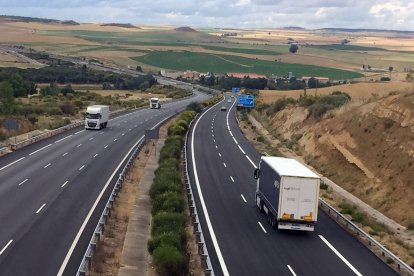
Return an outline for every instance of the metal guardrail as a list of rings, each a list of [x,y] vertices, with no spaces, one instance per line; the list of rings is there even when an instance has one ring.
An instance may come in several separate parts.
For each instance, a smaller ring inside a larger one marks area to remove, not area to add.
[[[338,223],[342,223],[346,228],[356,234],[358,238],[366,241],[368,247],[371,251],[375,251],[372,249],[377,249],[382,257],[386,258],[387,264],[393,267],[400,273],[405,273],[408,275],[414,275],[414,269],[407,264],[385,247],[360,228],[355,224],[334,208],[322,199],[319,200],[319,206],[332,217],[336,219]]]
[[[126,164],[119,175],[118,179],[107,202],[96,227],[83,258],[76,275],[79,276],[85,276],[91,264],[91,260],[96,250],[98,241],[103,233],[106,222],[114,203],[119,191],[122,187],[123,183],[128,175],[129,171],[133,164],[135,159],[145,144],[145,140],[146,139],[142,138],[141,142],[137,145],[135,149],[132,153]]]
[[[191,131],[187,131],[187,133],[185,137],[185,141],[183,151],[184,174],[185,186],[187,193],[188,202],[192,224],[193,224],[193,232],[196,238],[196,241],[198,245],[198,252],[201,257],[202,265],[206,276],[212,275],[213,276],[215,275],[212,266],[211,262],[206,245],[204,237],[198,215],[197,209],[195,203],[188,171],[187,152],[187,146],[188,136]],[[190,130],[192,121],[188,129]]]

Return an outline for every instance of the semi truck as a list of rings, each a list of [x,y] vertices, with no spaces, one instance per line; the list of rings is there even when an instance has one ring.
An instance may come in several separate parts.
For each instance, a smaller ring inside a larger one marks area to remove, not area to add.
[[[85,115],[85,129],[99,129],[106,128],[109,118],[109,106],[105,105],[91,105],[93,106],[88,106]]]
[[[266,214],[268,222],[273,228],[284,229],[308,231],[313,231],[317,220],[319,195],[320,177],[295,159],[277,157],[263,156],[260,161],[259,168],[254,171],[254,177],[257,181],[255,197],[255,202],[260,211]]]
[[[150,109],[160,109],[161,107],[161,103],[159,98],[151,98],[150,101]]]

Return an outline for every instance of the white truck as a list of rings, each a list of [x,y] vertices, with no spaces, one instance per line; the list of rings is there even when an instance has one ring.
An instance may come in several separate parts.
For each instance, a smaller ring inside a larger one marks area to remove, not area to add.
[[[99,129],[106,128],[109,118],[109,106],[105,105],[91,105],[93,106],[88,106],[85,115],[85,129]]]
[[[159,98],[151,98],[150,101],[150,109],[160,109],[161,107],[161,103]]]
[[[258,208],[267,215],[267,218],[270,225],[279,229],[284,229],[310,231],[314,231],[314,227],[317,221],[320,180],[319,176],[305,166],[294,159],[275,157],[268,157],[262,156],[260,163],[259,168],[255,170],[254,176],[257,181],[255,200]]]

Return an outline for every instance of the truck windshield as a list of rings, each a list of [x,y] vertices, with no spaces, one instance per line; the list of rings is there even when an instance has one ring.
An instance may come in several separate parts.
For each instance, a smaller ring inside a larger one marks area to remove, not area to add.
[[[85,117],[89,119],[98,119],[102,116],[98,113],[97,114],[86,113]]]
[[[160,101],[158,100],[151,100],[151,103],[158,103]]]

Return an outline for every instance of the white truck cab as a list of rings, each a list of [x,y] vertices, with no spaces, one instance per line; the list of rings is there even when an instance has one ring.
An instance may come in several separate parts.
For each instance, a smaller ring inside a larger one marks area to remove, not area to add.
[[[85,129],[98,129],[106,128],[109,118],[109,106],[105,105],[91,105],[93,106],[88,106],[85,115]]]
[[[150,109],[160,109],[161,107],[161,103],[159,98],[151,98],[150,101]]]

